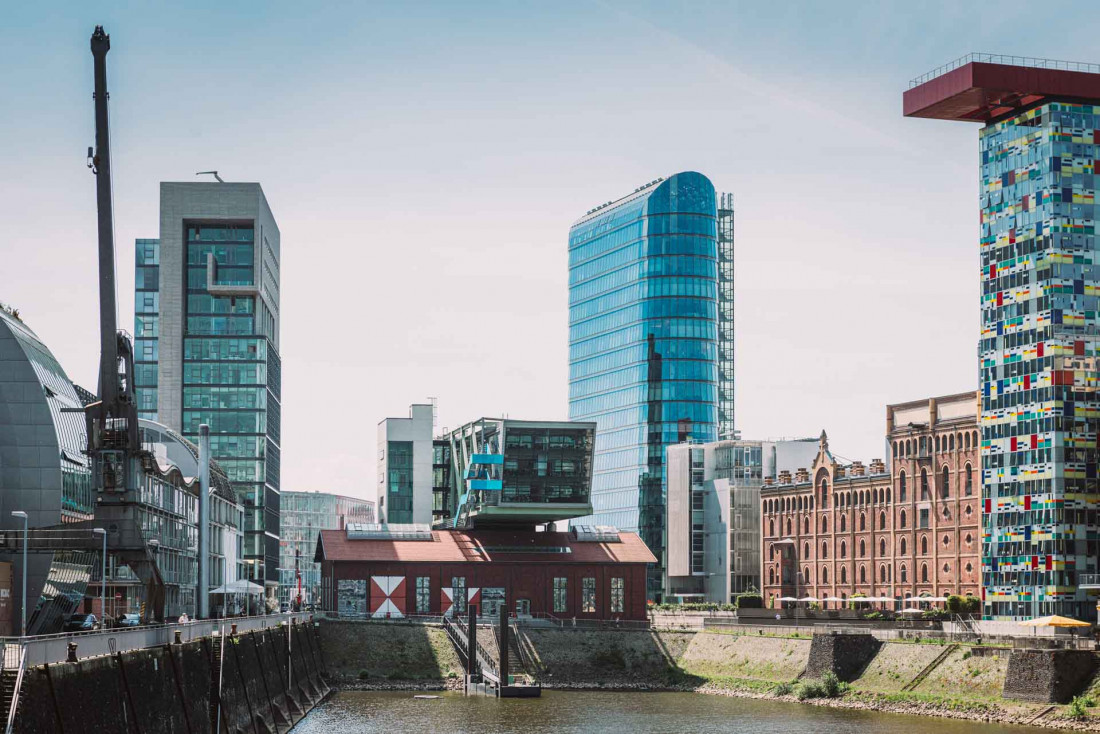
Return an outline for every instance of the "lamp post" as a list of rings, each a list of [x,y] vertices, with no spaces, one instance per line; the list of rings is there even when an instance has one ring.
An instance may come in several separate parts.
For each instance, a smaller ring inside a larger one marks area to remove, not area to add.
[[[27,566],[28,524],[29,520],[26,511],[17,510],[12,512],[12,516],[23,519],[23,558],[22,581],[22,613],[21,636],[25,637],[27,633],[26,613],[27,607]]]
[[[150,539],[147,544],[153,557],[154,565],[157,565],[158,553],[160,545],[160,541],[156,539]],[[148,615],[155,621],[159,620],[152,608],[151,600],[146,600]],[[159,621],[163,621],[163,600],[161,600],[161,605]]]
[[[97,527],[92,529],[93,534],[101,534],[103,539],[102,560],[101,585],[101,629],[106,629],[106,585],[107,579],[106,575],[107,563],[107,532],[105,528]]]

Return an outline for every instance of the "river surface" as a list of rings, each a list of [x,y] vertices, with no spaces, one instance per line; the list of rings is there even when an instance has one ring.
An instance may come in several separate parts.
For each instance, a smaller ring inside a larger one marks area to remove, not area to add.
[[[1039,729],[823,707],[782,702],[691,693],[651,692],[561,691],[544,690],[540,699],[501,699],[466,696],[450,692],[427,692],[438,699],[415,699],[416,692],[339,692],[305,717],[292,734],[383,733],[452,734],[557,733],[598,733],[665,734],[669,732],[761,734],[912,734],[925,731],[940,734],[1035,734]]]

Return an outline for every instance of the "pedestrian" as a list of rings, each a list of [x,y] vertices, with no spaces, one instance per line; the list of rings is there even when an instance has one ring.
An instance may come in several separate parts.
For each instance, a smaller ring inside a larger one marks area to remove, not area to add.
[[[184,624],[189,623],[190,620],[186,612],[183,612],[178,619],[178,624]]]

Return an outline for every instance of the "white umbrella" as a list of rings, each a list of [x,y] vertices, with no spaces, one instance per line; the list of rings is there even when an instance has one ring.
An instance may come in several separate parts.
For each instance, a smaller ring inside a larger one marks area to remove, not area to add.
[[[815,597],[809,596],[804,598],[798,600],[798,601],[803,602],[808,602],[813,603],[821,601]]]
[[[901,610],[900,614],[922,614],[923,610],[916,608],[909,608]]]
[[[794,597],[781,597],[778,601],[785,602],[796,602],[800,600]]]
[[[836,597],[827,597],[822,601],[829,602],[842,602],[846,600]]]

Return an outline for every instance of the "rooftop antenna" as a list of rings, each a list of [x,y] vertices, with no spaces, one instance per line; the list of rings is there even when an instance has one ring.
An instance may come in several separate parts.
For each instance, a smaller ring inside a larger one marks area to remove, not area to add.
[[[219,176],[218,171],[214,170],[208,171],[196,172],[195,176],[206,175],[211,175],[220,183],[224,183],[224,180]]]

